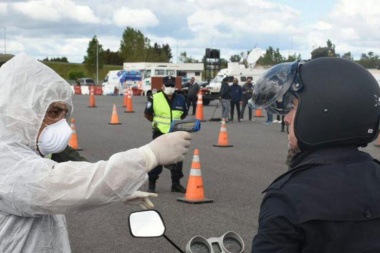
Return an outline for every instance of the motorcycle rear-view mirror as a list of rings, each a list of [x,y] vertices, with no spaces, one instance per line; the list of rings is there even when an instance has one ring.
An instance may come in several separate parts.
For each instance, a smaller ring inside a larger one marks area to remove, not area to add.
[[[162,218],[160,214],[155,210],[144,210],[142,211],[134,212],[130,214],[129,219],[129,224],[130,232],[133,237],[159,237],[164,235],[166,229]]]

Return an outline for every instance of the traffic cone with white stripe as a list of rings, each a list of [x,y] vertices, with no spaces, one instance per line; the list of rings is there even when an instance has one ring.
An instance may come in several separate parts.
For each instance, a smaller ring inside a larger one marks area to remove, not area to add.
[[[128,113],[134,113],[133,106],[132,95],[132,91],[130,87],[128,90],[127,88],[127,99],[126,110],[123,112]]]
[[[203,103],[203,98],[202,93],[200,90],[197,95],[198,101],[197,99],[196,115],[196,119],[203,122],[206,120],[204,120]]]
[[[87,107],[98,107],[96,106],[95,97],[95,86],[91,86],[89,87],[90,91],[89,102],[89,106]]]
[[[224,117],[222,120],[221,129],[220,127],[220,132],[218,140],[218,144],[214,144],[213,146],[218,147],[233,147],[233,145],[230,145],[228,140],[228,136],[226,124]]]
[[[123,107],[126,108],[128,103],[128,90],[126,89],[124,89],[123,104],[122,108]]]
[[[201,168],[199,156],[199,149],[195,149],[191,167],[191,169],[188,181],[185,197],[181,198],[177,198],[177,200],[181,202],[197,204],[214,202],[212,201],[214,200],[205,198],[204,190],[203,181],[201,173]]]
[[[68,145],[74,149],[78,151],[80,151],[83,149],[79,148],[78,141],[78,140],[75,124],[75,120],[73,117],[71,120],[71,124],[72,134]]]

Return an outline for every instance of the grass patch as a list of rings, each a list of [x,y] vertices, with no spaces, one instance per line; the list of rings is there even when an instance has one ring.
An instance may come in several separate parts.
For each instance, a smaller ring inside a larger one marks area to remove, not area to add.
[[[56,72],[62,77],[67,80],[69,79],[69,73],[72,72],[83,72],[85,75],[85,77],[89,77],[94,79],[96,82],[96,73],[89,73],[86,69],[84,65],[85,64],[73,63],[67,63],[57,62],[43,61],[43,63],[51,68]],[[99,69],[98,75],[99,81],[100,84],[110,70],[119,70],[123,68],[123,66],[115,65],[105,65],[104,64],[103,69]]]

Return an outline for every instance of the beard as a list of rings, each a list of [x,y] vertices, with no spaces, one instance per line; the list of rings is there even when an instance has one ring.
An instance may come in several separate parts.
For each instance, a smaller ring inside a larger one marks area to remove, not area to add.
[[[290,145],[290,142],[288,145],[288,151],[286,159],[286,164],[288,165],[288,169],[291,169],[291,165],[294,157],[301,152],[301,151],[298,146],[293,147],[295,146]]]

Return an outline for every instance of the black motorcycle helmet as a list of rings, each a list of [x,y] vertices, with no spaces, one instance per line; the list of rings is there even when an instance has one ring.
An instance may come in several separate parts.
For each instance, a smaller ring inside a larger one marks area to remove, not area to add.
[[[256,83],[253,96],[250,102],[253,107],[267,110],[272,113],[286,115],[290,110],[295,96],[299,101],[294,121],[294,131],[298,141],[298,146],[302,150],[333,146],[348,145],[365,146],[376,138],[379,130],[380,104],[380,88],[373,75],[360,65],[352,61],[339,58],[323,57],[304,62],[300,61],[291,63],[278,64],[267,71]]]

